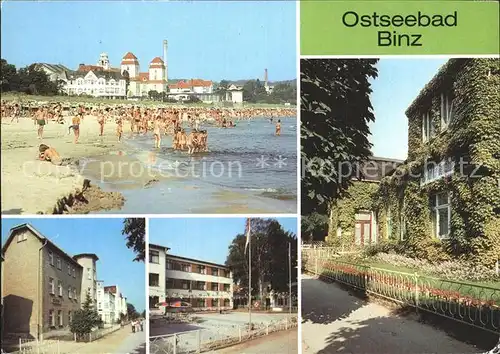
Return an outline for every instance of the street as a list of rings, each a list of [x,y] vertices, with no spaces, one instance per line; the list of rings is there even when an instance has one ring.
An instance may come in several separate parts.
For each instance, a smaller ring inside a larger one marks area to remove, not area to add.
[[[266,336],[237,345],[214,352],[220,354],[291,354],[298,353],[298,330],[296,328],[286,331],[276,332]]]
[[[482,352],[467,344],[458,341],[450,337],[445,333],[428,325],[420,323],[412,319],[397,316],[389,309],[381,305],[364,301],[352,295],[335,284],[326,283],[308,275],[302,274],[302,352],[310,354],[314,353],[323,354],[331,353],[372,354],[401,353],[416,354],[426,353],[453,354],[474,354]]]

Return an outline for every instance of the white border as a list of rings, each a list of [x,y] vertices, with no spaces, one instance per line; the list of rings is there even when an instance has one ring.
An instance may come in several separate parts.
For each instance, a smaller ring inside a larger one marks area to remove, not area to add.
[[[499,58],[500,54],[482,54],[478,55],[460,54],[455,54],[419,55],[396,55],[392,54],[390,55],[301,55],[300,58],[303,59],[402,59],[400,60],[409,59],[407,60],[416,59],[442,59],[465,58]]]

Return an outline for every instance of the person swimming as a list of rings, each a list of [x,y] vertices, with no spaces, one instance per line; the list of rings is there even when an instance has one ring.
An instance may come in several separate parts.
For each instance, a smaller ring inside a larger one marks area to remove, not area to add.
[[[276,124],[276,129],[275,134],[276,136],[280,136],[281,132],[281,122],[279,118],[278,121]]]

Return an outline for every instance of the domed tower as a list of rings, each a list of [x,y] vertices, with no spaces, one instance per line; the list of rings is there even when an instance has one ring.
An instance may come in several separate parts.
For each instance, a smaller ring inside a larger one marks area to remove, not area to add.
[[[159,90],[157,89],[158,92],[164,91],[166,82],[165,77],[165,72],[166,68],[163,59],[159,57],[155,57],[150,63],[149,68],[149,80],[156,84],[160,84],[161,89]]]
[[[105,70],[109,70],[110,66],[108,55],[107,53],[101,53],[100,56],[99,60],[97,64],[97,65],[101,67]]]
[[[137,77],[139,74],[139,62],[137,58],[133,53],[129,52],[123,57],[121,64],[121,72],[127,71],[130,79]]]

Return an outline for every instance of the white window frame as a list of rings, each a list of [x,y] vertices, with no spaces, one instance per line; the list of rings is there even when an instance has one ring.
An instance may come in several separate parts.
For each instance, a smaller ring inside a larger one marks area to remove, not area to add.
[[[446,130],[449,125],[453,117],[453,100],[449,93],[442,93],[441,96],[441,131]]]
[[[76,277],[76,271],[75,267],[72,268],[73,276],[75,279]]]
[[[72,312],[70,309],[68,312],[68,324],[71,324],[72,320]]]
[[[23,241],[27,240],[27,234],[25,233],[20,233],[19,235],[18,233],[17,240],[18,243]]]
[[[92,280],[92,270],[91,268],[87,268],[87,276],[89,280]]]
[[[433,169],[429,170],[430,165],[428,161],[424,166],[423,171],[421,178],[420,184],[422,186],[435,181],[449,176],[454,173],[455,163],[452,159],[444,159],[437,163],[433,163]]]
[[[71,267],[69,263],[67,264],[68,274],[69,275],[71,276]]]
[[[49,280],[49,293],[51,294],[55,294],[55,279],[50,277]]]
[[[57,257],[57,262],[56,260],[57,264],[57,268],[60,270],[62,270],[62,261],[60,257]]]
[[[49,310],[49,326],[51,327],[55,327],[55,317],[54,310]]]
[[[49,264],[52,266],[54,266],[54,255],[52,251],[50,251],[48,252],[49,260]]]
[[[63,286],[61,281],[58,281],[58,293],[59,297],[62,297],[63,295]]]
[[[57,316],[58,318],[58,324],[61,328],[63,325],[63,312],[62,310],[58,310]]]
[[[441,240],[446,239],[449,237],[451,222],[451,202],[450,200],[451,196],[451,192],[441,192],[436,194],[431,197],[435,199],[435,206],[433,206],[432,211],[435,215],[435,225],[433,225],[435,237]],[[446,209],[448,214],[447,218],[448,220],[447,224],[448,232],[446,235],[441,235],[440,224],[440,211]],[[439,196],[447,193],[447,204],[438,205]]]
[[[72,299],[72,289],[70,285],[68,288],[68,298],[71,299]]]
[[[430,111],[426,111],[422,116],[422,140],[424,143],[429,141],[432,137],[431,131],[432,125],[432,121],[430,113]]]

